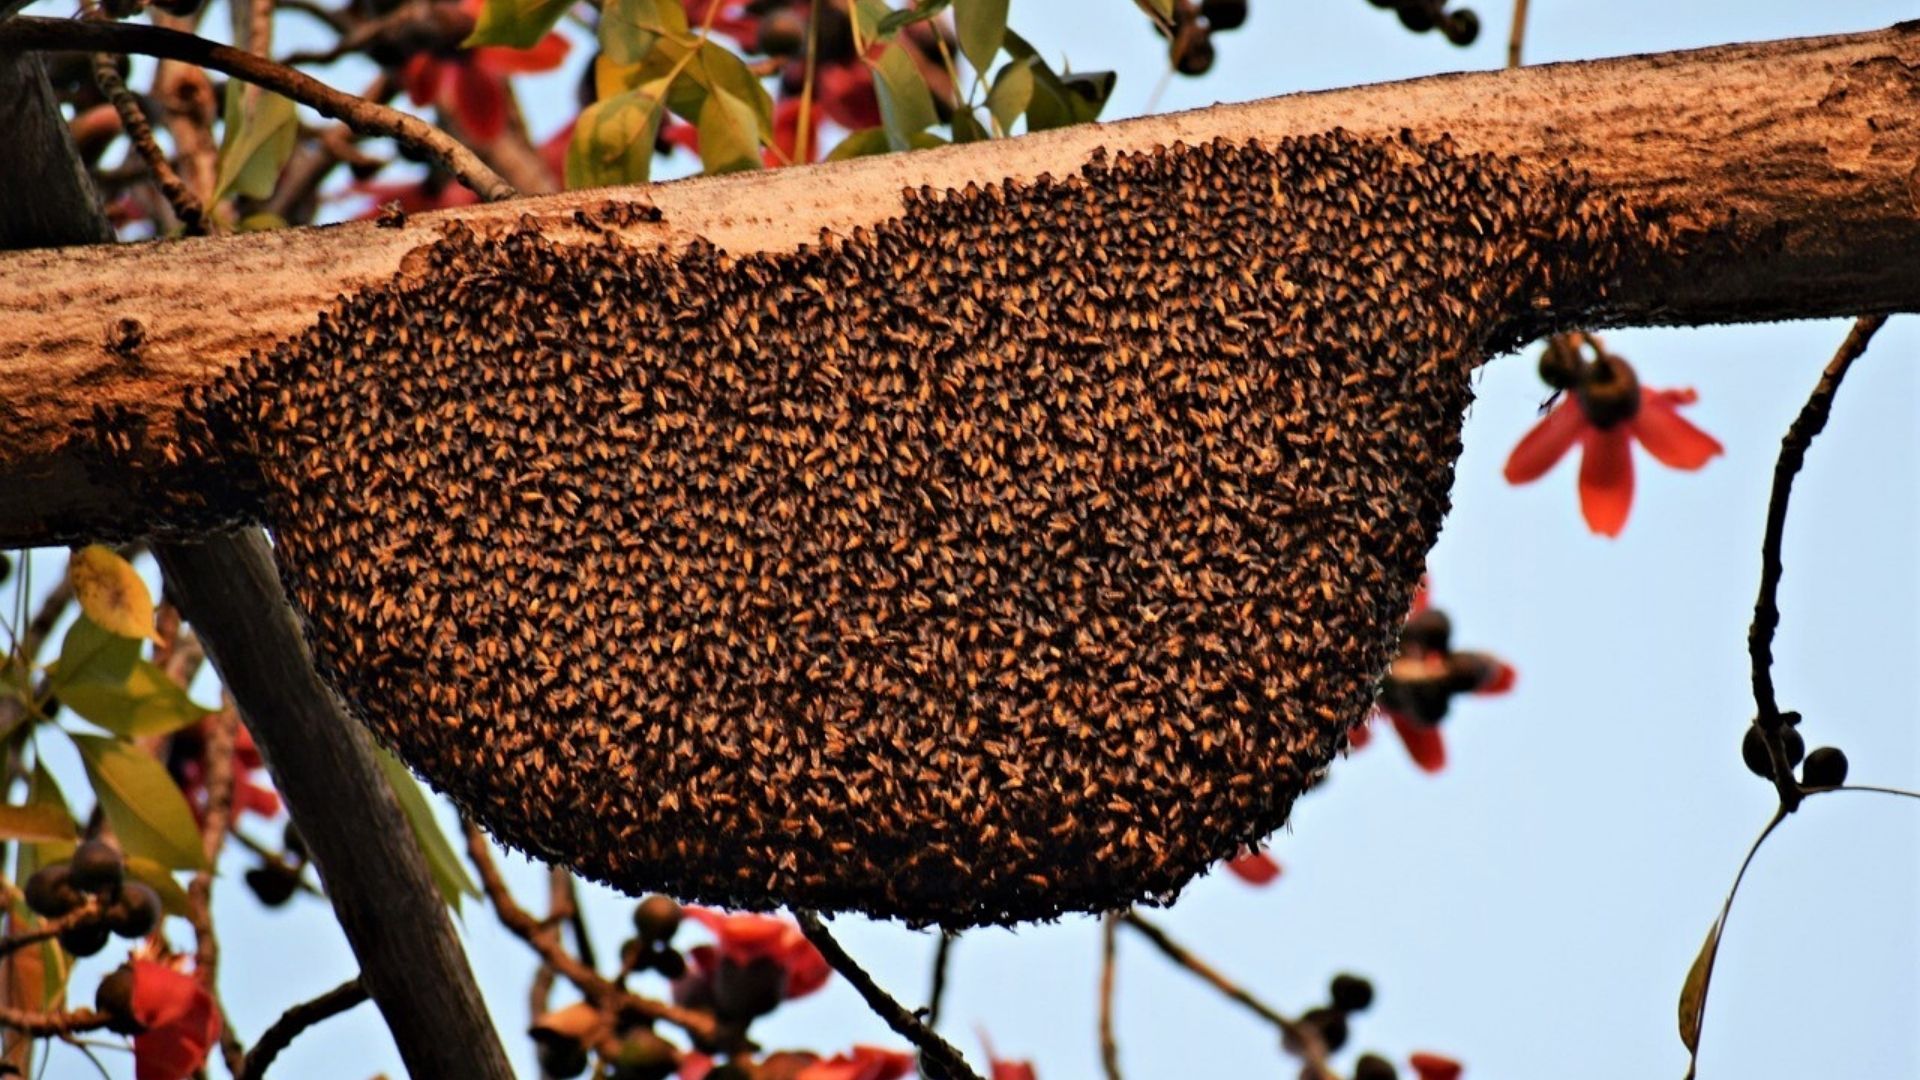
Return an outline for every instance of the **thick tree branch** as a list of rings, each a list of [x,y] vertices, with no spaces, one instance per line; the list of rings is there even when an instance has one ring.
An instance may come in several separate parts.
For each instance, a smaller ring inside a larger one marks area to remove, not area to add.
[[[1878,32],[1454,76],[1276,99],[919,153],[637,188],[582,192],[421,216],[396,229],[363,224],[107,249],[25,252],[0,259],[0,439],[0,545],[139,531],[145,526],[131,498],[60,450],[77,420],[99,408],[128,409],[163,434],[183,391],[307,326],[340,294],[406,275],[406,260],[457,221],[484,231],[532,220],[558,239],[599,240],[573,225],[575,213],[646,199],[663,211],[664,223],[631,222],[614,229],[631,242],[674,246],[700,237],[732,252],[784,250],[896,214],[903,187],[948,187],[1076,170],[1096,148],[1138,151],[1173,142],[1281,137],[1342,127],[1361,135],[1451,136],[1462,150],[1513,155],[1521,168],[1569,163],[1599,187],[1679,228],[1682,244],[1584,309],[1560,312],[1585,326],[1724,322],[1920,310],[1920,106],[1920,23]],[[123,319],[141,324],[145,343],[132,361],[102,348],[105,332]]]
[[[362,982],[380,1010],[412,1075],[508,1078],[512,1073],[468,967],[464,953],[405,817],[372,756],[364,731],[350,720],[313,669],[297,622],[281,590],[267,541],[256,529],[237,534],[155,546],[156,553],[183,614],[194,624],[223,680],[240,707],[319,871],[339,921],[362,966]]]

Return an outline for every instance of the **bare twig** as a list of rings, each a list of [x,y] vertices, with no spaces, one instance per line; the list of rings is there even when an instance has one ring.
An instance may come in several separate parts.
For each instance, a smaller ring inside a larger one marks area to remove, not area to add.
[[[336,90],[301,72],[256,55],[189,34],[136,23],[95,23],[18,15],[0,26],[0,51],[97,51],[146,55],[198,64],[274,91],[343,122],[362,134],[389,137],[438,161],[485,200],[503,200],[519,193],[468,149],[442,131],[413,116]]]
[[[69,1011],[38,1011],[0,1005],[0,1027],[19,1035],[30,1038],[62,1036],[103,1029],[108,1026],[109,1019],[105,1014],[89,1009]]]
[[[833,968],[849,981],[870,1007],[890,1028],[913,1044],[920,1052],[921,1072],[931,1080],[980,1080],[959,1051],[920,1020],[877,984],[841,946],[815,911],[801,910],[794,913],[803,932]]]
[[[9,955],[25,947],[53,939],[70,928],[99,922],[102,917],[102,909],[96,897],[88,897],[81,907],[57,918],[44,920],[30,930],[26,930],[0,938],[0,958]]]
[[[1515,0],[1510,32],[1507,48],[1507,66],[1514,69],[1522,65],[1522,51],[1526,30],[1529,0]]]
[[[239,719],[230,703],[212,717],[204,734],[205,789],[206,797],[200,830],[205,860],[203,868],[195,873],[187,888],[189,922],[195,934],[195,975],[209,994],[218,999],[219,944],[213,921],[211,902],[214,872],[230,824],[235,776],[234,764],[235,740]],[[238,1074],[244,1056],[237,1041],[223,1038],[220,1044],[230,1073]],[[223,1035],[230,1031],[230,1026],[223,1025]]]
[[[235,1080],[260,1080],[277,1056],[299,1035],[310,1027],[347,1011],[368,1000],[368,993],[356,975],[346,982],[314,998],[291,1007],[265,1031],[239,1068],[234,1071]]]
[[[1755,722],[1766,735],[1776,784],[1784,807],[1791,812],[1802,798],[1793,778],[1779,734],[1783,721],[1772,678],[1772,641],[1780,620],[1777,591],[1784,571],[1782,559],[1783,538],[1794,479],[1803,466],[1808,449],[1827,424],[1839,386],[1854,362],[1862,355],[1885,320],[1884,315],[1858,318],[1820,377],[1809,398],[1785,435],[1774,472],[1762,548],[1762,575],[1749,636],[1752,687],[1757,711]]]
[[[1119,1062],[1114,1020],[1114,1003],[1116,976],[1118,915],[1109,913],[1102,918],[1102,957],[1099,987],[1099,1017],[1098,1026],[1101,1060],[1106,1080],[1122,1080]]]
[[[926,1014],[926,1023],[929,1028],[937,1027],[944,997],[952,947],[957,937],[953,932],[941,931],[933,963],[932,982]]]
[[[626,1012],[675,1024],[700,1040],[711,1043],[726,1041],[716,1021],[707,1013],[659,1002],[630,993],[604,977],[566,950],[555,927],[545,926],[514,899],[493,858],[487,838],[476,824],[462,821],[468,854],[483,889],[501,924],[533,949],[543,963],[574,984],[596,1007],[608,1012]]]
[[[155,185],[166,199],[188,235],[204,235],[207,231],[206,208],[174,169],[166,154],[158,144],[145,111],[120,77],[114,56],[106,52],[95,52],[92,57],[95,83],[112,105],[120,119],[123,130],[149,171]]]
[[[1156,925],[1144,919],[1135,911],[1129,910],[1119,915],[1119,920],[1139,933],[1169,958],[1218,990],[1224,995],[1267,1021],[1279,1030],[1288,1042],[1299,1047],[1299,1053],[1313,1075],[1326,1072],[1326,1047],[1323,1039],[1313,1026],[1295,1021],[1267,1005],[1217,971],[1190,951],[1173,940]]]

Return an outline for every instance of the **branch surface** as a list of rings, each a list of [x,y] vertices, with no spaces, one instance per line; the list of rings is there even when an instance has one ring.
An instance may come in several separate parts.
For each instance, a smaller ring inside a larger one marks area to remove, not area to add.
[[[0,259],[0,436],[0,545],[142,531],[134,501],[115,478],[90,476],[62,446],[77,420],[100,408],[129,408],[158,434],[168,430],[183,392],[309,326],[340,294],[420,273],[416,254],[456,221],[486,232],[531,222],[558,239],[599,240],[574,224],[576,213],[643,201],[662,211],[659,224],[634,220],[613,229],[632,244],[678,247],[701,238],[733,253],[788,250],[898,214],[902,188],[947,188],[1076,171],[1094,150],[1140,151],[1181,141],[1276,139],[1343,128],[1363,136],[1451,136],[1461,150],[1514,156],[1522,168],[1568,163],[1598,187],[1673,225],[1683,239],[1675,254],[1612,286],[1590,310],[1563,313],[1585,326],[1716,323],[1920,311],[1920,81],[1920,22],[1881,31],[1433,78],[1260,101],[901,155],[640,187],[579,192],[418,216],[395,229],[362,224],[98,249],[41,250]],[[110,331],[131,321],[143,331],[137,356],[109,351]]]

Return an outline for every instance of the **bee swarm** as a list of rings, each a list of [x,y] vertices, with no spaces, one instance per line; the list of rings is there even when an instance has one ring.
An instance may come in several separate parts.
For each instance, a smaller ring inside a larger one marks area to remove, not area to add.
[[[1444,512],[1475,364],[1550,324],[1555,306],[1599,293],[1657,233],[1577,178],[1413,139],[1365,140],[1338,132],[1265,145],[1221,143],[1091,159],[1075,177],[906,194],[898,217],[797,251],[731,256],[710,246],[642,250],[615,235],[564,244],[526,228],[485,236],[457,227],[423,252],[425,268],[355,295],[193,400],[175,456],[243,464],[252,482],[218,497],[267,522],[322,671],[379,736],[505,842],[617,886],[744,908],[790,904],[962,927],[1167,899],[1215,861],[1277,829],[1368,708]]]

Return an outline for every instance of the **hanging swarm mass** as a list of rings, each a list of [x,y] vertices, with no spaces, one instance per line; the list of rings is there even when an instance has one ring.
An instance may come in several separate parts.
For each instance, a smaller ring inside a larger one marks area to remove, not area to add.
[[[305,333],[250,361],[193,402],[183,454],[252,462],[285,575],[324,673],[379,736],[507,843],[618,886],[745,908],[793,904],[962,927],[1165,899],[1219,858],[1279,827],[1369,705],[1444,511],[1474,364],[1548,322],[1556,303],[1590,300],[1647,230],[1574,179],[1411,139],[1365,140],[1338,133],[1265,145],[1219,143],[1092,160],[1071,178],[908,194],[899,217],[798,251],[734,257],[710,247],[646,250],[614,237],[561,243],[524,227],[485,237],[456,226],[393,284],[346,297]]]

